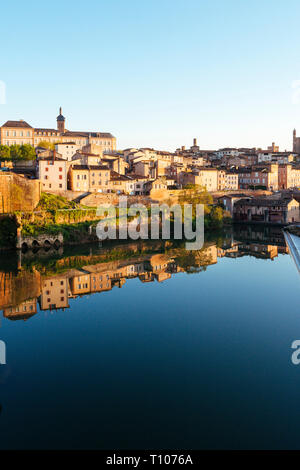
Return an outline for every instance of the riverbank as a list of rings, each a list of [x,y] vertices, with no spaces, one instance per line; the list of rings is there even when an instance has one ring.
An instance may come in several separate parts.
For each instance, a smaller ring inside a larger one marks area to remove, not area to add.
[[[73,201],[69,201],[62,197],[44,193],[36,210],[32,212],[18,212],[0,216],[0,250],[37,248],[42,246],[47,247],[53,246],[86,244],[99,241],[96,231],[97,224],[105,217],[97,213],[97,208],[83,207]],[[188,193],[182,203],[190,202],[194,205],[199,203],[204,204],[204,223],[206,231],[213,231],[221,229],[224,225],[232,222],[224,210],[219,206],[212,204],[212,198],[206,193],[197,194],[197,202]],[[119,209],[116,205],[115,214],[112,218],[117,233],[119,222]],[[148,212],[148,233],[151,233],[151,208],[145,208]],[[169,218],[170,228],[170,238],[172,238],[173,227],[174,223],[173,214]],[[194,207],[192,218],[193,224],[195,229],[196,214]],[[140,215],[129,216],[127,211],[128,223]]]
[[[290,251],[292,257],[294,261],[299,272],[300,274],[300,227],[297,227],[297,232],[299,235],[294,234],[287,231],[284,232],[285,239]]]

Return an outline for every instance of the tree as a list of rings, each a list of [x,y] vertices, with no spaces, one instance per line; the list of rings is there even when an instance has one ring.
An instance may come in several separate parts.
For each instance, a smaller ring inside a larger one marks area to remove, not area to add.
[[[204,204],[204,214],[210,214],[210,207],[213,203],[213,197],[207,191],[205,187],[199,185],[189,184],[185,186],[178,199],[178,201],[181,205],[188,204],[193,204],[193,216],[196,212],[196,204]]]
[[[50,150],[54,150],[55,148],[55,144],[57,143],[61,143],[61,141],[53,142],[44,141],[40,141],[38,145],[40,147]]]
[[[213,198],[211,194],[207,192],[206,188],[198,185],[188,184],[184,188],[179,198],[179,202],[182,206],[185,204],[192,204],[193,208],[193,220],[196,216],[196,204],[204,204],[204,219],[205,227],[211,229],[218,229],[222,227],[223,223],[224,214],[224,210],[219,206],[215,206],[213,203]]]
[[[9,146],[4,145],[0,145],[0,160],[4,161],[6,160],[10,160],[10,150]]]
[[[194,273],[198,272],[205,271],[208,265],[212,264],[212,258],[210,254],[208,254],[206,248],[202,248],[201,250],[188,251],[184,249],[178,250],[178,256],[175,255],[177,265],[181,267],[185,272],[190,273]]]
[[[210,220],[210,224],[211,228],[221,228],[223,224],[224,211],[223,210],[220,206],[214,206],[211,211],[209,216]]]
[[[14,145],[10,146],[10,156],[12,160],[16,160],[20,158],[20,146],[18,145]]]
[[[25,160],[34,160],[36,157],[36,155],[34,147],[28,144],[25,144],[21,146],[19,150],[20,158],[20,159]]]

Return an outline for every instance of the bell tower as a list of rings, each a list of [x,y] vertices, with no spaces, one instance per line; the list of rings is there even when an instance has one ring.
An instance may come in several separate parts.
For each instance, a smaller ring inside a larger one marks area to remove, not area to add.
[[[57,117],[57,129],[60,133],[64,133],[65,131],[65,118],[62,114],[62,109],[60,106],[59,111],[59,115]]]

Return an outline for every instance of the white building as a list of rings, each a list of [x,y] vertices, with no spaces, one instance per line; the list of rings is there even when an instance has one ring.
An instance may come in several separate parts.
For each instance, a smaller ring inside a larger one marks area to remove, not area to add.
[[[277,152],[263,151],[259,151],[258,156],[258,162],[275,162],[281,164],[293,162],[295,154],[288,152]]]
[[[62,159],[69,161],[71,161],[76,152],[81,148],[81,146],[71,141],[72,142],[67,142],[59,143],[55,144],[55,148],[56,152],[60,154]]]
[[[215,152],[216,156],[221,159],[221,158],[226,157],[232,157],[239,156],[241,152],[238,149],[234,148],[222,148],[224,149],[219,149],[219,150]]]

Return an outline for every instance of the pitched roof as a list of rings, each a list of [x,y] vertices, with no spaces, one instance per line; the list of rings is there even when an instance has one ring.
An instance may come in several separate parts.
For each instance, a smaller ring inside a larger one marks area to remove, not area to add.
[[[47,128],[35,128],[34,131],[35,133],[40,132],[50,132],[54,133],[53,132],[57,134],[60,134],[58,130],[57,129]]]
[[[51,156],[40,157],[39,156],[38,161],[47,161],[52,162],[53,160],[56,161],[61,161],[66,162],[66,160],[62,158],[55,156],[54,158],[53,155],[49,155]]]
[[[116,180],[129,181],[133,179],[127,176],[123,175],[122,175],[114,171],[111,171],[111,180]]]
[[[75,145],[75,142],[73,141],[70,141],[66,142],[59,142],[55,145]]]
[[[72,165],[71,168],[75,170],[105,170],[109,171],[109,167],[102,165]]]
[[[241,205],[262,206],[286,206],[293,198],[291,197],[289,198],[274,199],[270,198],[249,198],[242,199],[236,202],[235,205]]]
[[[114,136],[110,133],[96,132],[76,131],[67,131],[61,134],[63,136],[68,136],[73,137],[71,136],[78,137],[83,137],[88,138],[89,136],[95,138],[114,138]]]
[[[16,121],[8,120],[4,125],[3,123],[2,127],[17,128],[33,128],[28,123],[22,120]]]

